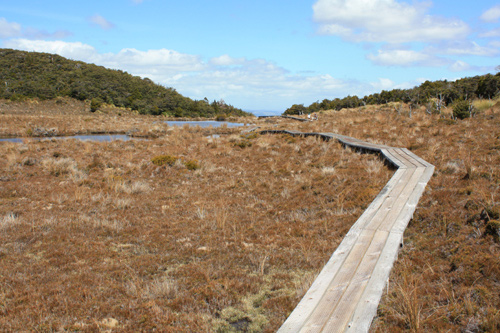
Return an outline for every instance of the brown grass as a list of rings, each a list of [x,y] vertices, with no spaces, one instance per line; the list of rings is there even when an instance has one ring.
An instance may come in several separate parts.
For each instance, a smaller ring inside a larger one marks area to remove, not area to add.
[[[21,144],[0,143],[0,155],[10,157],[1,160],[0,204],[0,275],[0,327],[7,331],[110,330],[117,331],[226,331],[230,330],[275,331],[295,306],[349,228],[392,174],[377,157],[346,151],[337,142],[326,142],[313,138],[297,138],[253,135],[242,137],[233,129],[220,129],[221,138],[207,138],[206,130],[187,128],[166,129],[159,139],[85,143],[77,140],[27,141]],[[59,128],[83,126],[82,131],[93,132],[98,121],[102,128],[125,127],[133,121],[138,128],[147,128],[157,118],[122,115],[118,123],[114,116],[83,114],[44,114]],[[30,116],[33,123],[46,121],[45,115],[18,112],[0,115],[5,132],[14,133]],[[155,163],[157,156],[178,156],[174,163]]]
[[[291,312],[355,220],[392,175],[377,157],[342,149],[336,142],[324,142],[312,137],[266,136],[241,137],[234,129],[220,129],[220,139],[206,138],[218,130],[158,127],[153,135],[148,135],[155,118],[123,114],[73,114],[66,116],[32,110],[0,113],[1,133],[21,133],[31,126],[85,131],[138,128],[141,133],[158,139],[125,142],[27,141],[22,144],[0,143],[0,181],[0,257],[2,261],[0,288],[0,326],[8,331],[79,330],[148,331],[275,331]],[[437,167],[405,234],[405,242],[373,326],[372,331],[499,331],[500,245],[487,226],[498,219],[500,196],[500,111],[496,106],[469,120],[457,121],[427,115],[423,109],[414,111],[411,119],[390,107],[371,107],[320,113],[319,121],[303,123],[282,119],[251,120],[263,128],[333,132],[391,146],[406,147]],[[180,157],[173,165],[154,165],[152,158],[164,155]],[[184,162],[197,160],[200,168],[190,171]]]

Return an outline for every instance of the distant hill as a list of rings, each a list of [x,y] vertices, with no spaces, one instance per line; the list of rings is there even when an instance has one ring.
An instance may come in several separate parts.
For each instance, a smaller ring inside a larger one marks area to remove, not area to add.
[[[433,111],[437,107],[446,106],[459,101],[463,101],[475,99],[491,99],[500,96],[500,72],[495,75],[489,74],[451,81],[443,80],[431,82],[427,81],[418,86],[411,89],[396,89],[389,91],[382,90],[381,92],[359,98],[358,96],[348,96],[343,98],[327,99],[315,102],[306,107],[302,104],[295,104],[286,110],[283,114],[296,114],[316,112],[322,110],[339,110],[343,108],[353,108],[365,105],[377,105],[386,104],[392,102],[402,102],[414,105],[421,105],[426,106],[429,111]]]
[[[251,115],[222,101],[194,100],[183,96],[174,89],[162,86],[154,83],[148,78],[144,79],[119,70],[113,70],[100,66],[79,61],[70,60],[58,55],[43,53],[29,52],[7,49],[0,49],[0,98],[18,100],[27,98],[52,99],[59,97],[70,97],[80,100],[92,100],[91,107],[94,111],[103,103],[129,108],[142,114],[165,115],[179,117],[214,117],[221,115],[245,116]]]

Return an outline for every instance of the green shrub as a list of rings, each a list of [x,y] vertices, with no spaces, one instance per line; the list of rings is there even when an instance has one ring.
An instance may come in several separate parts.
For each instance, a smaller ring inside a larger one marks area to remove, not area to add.
[[[172,167],[179,158],[174,156],[168,155],[161,155],[153,157],[152,162],[154,164],[158,166],[168,165]]]
[[[453,116],[458,119],[463,119],[472,117],[473,113],[473,106],[466,100],[459,100],[455,102],[454,102],[452,106],[453,110]]]
[[[487,223],[486,228],[484,234],[485,235],[490,235],[494,237],[495,242],[499,242],[500,236],[500,222],[496,220],[491,220]]]
[[[97,111],[101,106],[102,106],[103,102],[100,98],[93,98],[91,101],[90,107],[90,111],[93,112]]]
[[[196,160],[191,160],[184,162],[184,164],[188,170],[192,170],[193,171],[199,169],[201,167],[198,161]]]
[[[215,121],[225,121],[226,119],[226,115],[224,114],[220,114],[218,115],[217,115],[215,119],[217,120]]]
[[[246,139],[242,139],[242,140],[237,141],[233,143],[233,146],[237,146],[241,148],[244,148],[252,146],[252,142]]]

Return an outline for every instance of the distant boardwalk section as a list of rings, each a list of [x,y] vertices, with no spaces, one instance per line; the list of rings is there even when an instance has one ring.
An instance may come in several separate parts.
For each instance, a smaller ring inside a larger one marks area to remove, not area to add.
[[[434,171],[434,166],[425,161],[405,148],[397,148],[365,142],[354,138],[331,133],[304,133],[295,131],[267,130],[261,134],[285,134],[305,136],[315,136],[328,140],[335,139],[347,147],[372,153],[378,153],[397,169],[394,175],[349,231],[339,246],[305,295],[278,332],[367,332],[376,313],[378,305],[403,239],[403,234],[415,210],[417,204]]]

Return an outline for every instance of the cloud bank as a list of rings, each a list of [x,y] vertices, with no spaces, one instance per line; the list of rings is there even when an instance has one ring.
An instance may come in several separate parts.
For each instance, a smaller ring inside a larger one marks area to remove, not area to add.
[[[319,25],[320,34],[339,36],[348,41],[361,42],[380,42],[393,43],[424,42],[462,38],[471,31],[466,23],[460,20],[428,15],[428,3],[417,3],[413,5],[393,0],[319,0],[313,5],[314,19]]]
[[[416,67],[427,67],[446,66],[455,71],[476,69],[477,67],[468,65],[462,60],[455,59],[460,56],[494,57],[500,55],[500,50],[493,41],[484,41],[480,43],[474,40],[474,33],[467,23],[459,19],[430,15],[429,11],[432,4],[430,1],[422,2],[415,1],[410,3],[394,0],[318,0],[313,6],[313,19],[318,25],[318,34],[323,35],[337,36],[348,42],[382,44],[382,48],[376,53],[367,54],[366,58],[376,65],[381,66]],[[484,12],[480,18],[483,22],[497,22],[500,18],[500,4]],[[500,36],[500,28],[479,33],[477,37],[481,39],[495,38]]]

